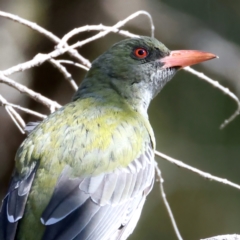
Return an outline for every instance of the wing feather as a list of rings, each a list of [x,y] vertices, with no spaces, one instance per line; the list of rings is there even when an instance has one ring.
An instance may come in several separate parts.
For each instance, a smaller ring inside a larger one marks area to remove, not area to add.
[[[66,170],[64,177],[60,178],[51,200],[42,217],[43,223],[47,226],[43,237],[44,240],[57,240],[70,239],[79,240],[84,239],[89,240],[112,239],[111,236],[115,235],[117,239],[126,239],[121,236],[128,236],[134,228],[138,220],[147,194],[152,187],[154,176],[153,154],[147,154],[145,153],[131,163],[135,168],[131,167],[131,171],[124,171],[117,169],[112,172],[103,174],[98,176],[94,176],[82,179],[71,179]],[[50,219],[57,219],[55,222]],[[72,204],[70,199],[74,199]]]
[[[28,136],[41,122],[39,121],[35,122],[28,122],[25,127],[24,129]]]
[[[89,195],[84,193],[79,190],[79,186],[83,180],[83,179],[79,178],[69,179],[70,170],[69,166],[63,170],[63,171],[60,177],[51,199],[48,205],[48,206],[43,213],[41,218],[41,222],[46,225],[51,225],[56,223],[60,221],[80,206],[85,203],[85,202],[89,197]]]
[[[41,220],[45,227],[45,231],[43,237],[44,240],[61,240],[70,239],[79,240],[84,239],[88,240],[113,239],[126,239],[133,230],[139,218],[147,194],[152,187],[154,175],[153,152],[149,143],[149,147],[146,152],[133,161],[124,169],[119,168],[111,172],[95,176],[91,176],[84,178],[71,178],[72,169],[66,166],[59,178],[52,197],[48,205],[42,215]],[[3,202],[0,218],[0,240],[14,240],[17,228],[18,220],[22,218],[24,211],[28,195],[34,179],[38,164],[36,164],[28,175],[19,180],[16,174],[12,181],[8,193]]]
[[[86,193],[94,193],[97,189],[101,183],[105,175],[104,174],[100,174],[100,175],[87,178],[86,178],[81,182],[80,187],[79,185],[80,190],[84,191]]]
[[[118,189],[114,191],[112,196],[111,199],[112,204],[114,205],[118,204],[120,200],[126,184],[126,173],[121,173],[123,174],[118,174],[117,177],[116,187],[114,188]]]
[[[2,205],[0,217],[0,234],[1,240],[13,240],[15,239],[16,229],[17,231],[18,220],[22,218],[24,213],[26,203],[28,196],[37,168],[38,164],[34,164],[36,165],[31,168],[32,169],[30,173],[21,180],[17,179],[19,178],[16,172],[10,184],[9,191],[5,197]]]
[[[87,226],[93,217],[100,208],[100,206],[94,203],[89,199],[77,209],[73,211],[63,219],[54,224],[46,226],[45,232],[42,239],[47,240],[59,240],[74,239],[78,234],[80,232]]]

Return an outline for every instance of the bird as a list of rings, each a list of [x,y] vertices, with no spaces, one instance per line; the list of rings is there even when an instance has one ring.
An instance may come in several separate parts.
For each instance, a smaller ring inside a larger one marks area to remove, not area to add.
[[[183,50],[171,51],[157,39],[145,36],[122,40],[115,44],[95,60],[70,102],[51,114],[40,123],[29,127],[29,133],[17,151],[15,159],[15,167],[6,196],[3,200],[0,215],[0,240],[7,240],[41,240],[126,240],[137,225],[144,203],[154,184],[155,172],[154,152],[156,144],[153,130],[150,124],[147,111],[151,101],[162,89],[167,82],[182,68],[215,58],[215,54],[194,50]]]

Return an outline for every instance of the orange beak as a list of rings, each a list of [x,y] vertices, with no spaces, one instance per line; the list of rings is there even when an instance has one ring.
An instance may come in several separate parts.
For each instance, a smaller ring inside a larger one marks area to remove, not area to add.
[[[219,57],[211,53],[194,50],[177,50],[175,51],[171,51],[169,55],[165,57],[160,60],[161,62],[165,63],[163,67],[164,68],[174,67],[178,67],[182,68],[203,62],[214,58],[218,58]]]

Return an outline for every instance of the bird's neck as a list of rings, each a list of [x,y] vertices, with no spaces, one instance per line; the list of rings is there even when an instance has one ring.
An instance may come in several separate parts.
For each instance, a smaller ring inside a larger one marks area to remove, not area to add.
[[[101,78],[101,75],[97,75],[91,76],[91,74],[84,79],[79,88],[73,97],[73,101],[80,99],[92,98],[96,100],[101,106],[101,103],[104,107],[106,103],[110,104],[114,107],[115,106],[120,106],[127,105],[135,111],[140,113],[143,116],[148,119],[147,109],[150,102],[150,98],[141,94],[143,96],[138,96],[138,92],[132,92],[129,94],[123,90],[122,92],[117,88],[113,86],[111,79],[108,79],[108,77]],[[126,91],[129,90],[130,89],[126,89]]]

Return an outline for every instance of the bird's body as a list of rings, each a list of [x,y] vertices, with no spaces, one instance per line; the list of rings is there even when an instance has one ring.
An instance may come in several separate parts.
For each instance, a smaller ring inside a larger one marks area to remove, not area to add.
[[[55,172],[61,173],[70,179],[63,183],[64,187],[69,187],[77,181],[80,186],[79,193],[84,194],[94,202],[102,206],[109,205],[125,205],[129,199],[130,196],[139,198],[139,188],[135,194],[133,189],[141,187],[141,198],[144,190],[151,187],[154,173],[152,148],[154,139],[151,137],[152,133],[150,125],[146,119],[130,108],[123,102],[116,101],[113,108],[111,104],[111,99],[107,99],[101,102],[95,101],[95,99],[88,98],[86,99],[80,99],[69,104],[52,115],[37,128],[23,144],[27,151],[32,151],[31,153],[20,150],[17,168],[23,171],[25,169],[29,170],[28,166],[32,164],[36,164],[33,159],[41,159],[29,196],[26,211],[30,213],[21,221],[20,230],[22,239],[36,239],[36,232],[40,232],[44,230],[44,226],[39,221],[43,212],[47,206],[50,200],[59,177]],[[143,165],[139,158],[145,155],[149,156],[149,161],[143,164],[148,165],[150,169]],[[142,176],[137,176],[137,173],[142,169],[147,172],[143,182]],[[124,181],[132,181],[127,193],[124,185]],[[30,237],[28,232],[21,230],[21,228],[26,229],[35,229]],[[122,176],[118,181],[118,176],[124,168],[125,180]],[[89,187],[91,177],[96,179],[94,183]],[[129,165],[133,159],[138,159],[135,164]],[[68,117],[74,119],[70,125]],[[91,239],[97,239],[96,232]],[[109,213],[109,221],[114,221]],[[143,184],[142,186],[137,186],[141,180]],[[115,230],[116,231],[121,225],[121,221]],[[27,159],[25,154],[29,155],[32,157]],[[108,96],[114,99],[113,93]],[[40,195],[37,189],[42,189]],[[45,156],[40,156],[43,151]],[[107,239],[104,236],[99,239]],[[24,177],[27,174],[23,172]],[[32,139],[36,139],[35,143]],[[54,139],[58,139],[57,143]],[[55,149],[58,149],[57,154]],[[114,216],[115,219],[119,216]],[[63,189],[60,191],[67,191]]]
[[[4,200],[0,217],[0,240],[7,240],[17,239],[22,240],[95,240],[126,239],[136,226],[145,200],[152,187],[154,180],[154,157],[155,141],[153,132],[147,116],[147,109],[151,100],[171,78],[177,70],[177,67],[163,68],[164,63],[158,60],[169,56],[170,52],[167,48],[155,39],[145,37],[137,39],[125,40],[115,45],[105,53],[95,60],[92,67],[71,102],[52,114],[35,128],[21,145],[16,155],[16,168],[10,186],[9,191]],[[142,52],[136,52],[140,49],[148,52],[147,56],[141,56]]]

